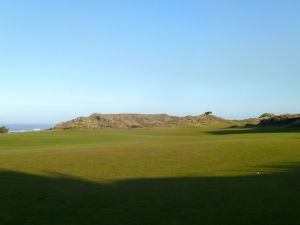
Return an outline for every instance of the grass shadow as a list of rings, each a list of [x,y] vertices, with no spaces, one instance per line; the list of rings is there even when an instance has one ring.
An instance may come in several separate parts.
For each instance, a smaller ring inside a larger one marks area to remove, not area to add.
[[[209,134],[220,135],[242,134],[246,134],[265,133],[293,133],[300,132],[300,128],[273,127],[242,127],[238,128],[226,128],[218,130],[210,131],[208,131]]]
[[[194,225],[198,224],[211,225],[263,225],[267,224],[278,225],[294,225],[300,223],[300,166],[297,164],[278,167],[279,173],[232,177],[188,177],[126,180],[107,184],[93,182],[60,175],[55,175],[47,177],[8,171],[0,171],[0,225],[6,225],[92,225],[96,224],[111,225],[162,225],[171,224]]]

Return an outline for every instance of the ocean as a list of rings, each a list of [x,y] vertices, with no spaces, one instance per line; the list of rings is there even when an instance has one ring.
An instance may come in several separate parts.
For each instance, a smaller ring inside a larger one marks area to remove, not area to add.
[[[10,132],[21,132],[38,131],[45,130],[53,127],[53,124],[0,124],[0,127],[4,126],[9,129]]]

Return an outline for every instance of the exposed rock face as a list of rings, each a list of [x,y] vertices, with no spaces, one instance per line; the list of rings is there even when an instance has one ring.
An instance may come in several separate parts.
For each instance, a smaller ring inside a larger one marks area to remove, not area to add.
[[[221,118],[211,115],[188,116],[182,117],[172,116],[165,114],[93,114],[88,117],[79,117],[70,121],[58,124],[53,128],[58,129],[81,128],[95,129],[100,128],[130,128],[163,127],[190,126],[207,126],[217,124],[225,123],[229,123],[229,122]]]

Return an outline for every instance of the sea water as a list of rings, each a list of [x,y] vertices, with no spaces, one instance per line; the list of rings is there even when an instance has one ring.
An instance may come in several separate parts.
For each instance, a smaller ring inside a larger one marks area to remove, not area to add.
[[[22,132],[39,131],[49,129],[53,127],[53,125],[51,124],[0,124],[0,127],[4,126],[9,129],[9,132]]]

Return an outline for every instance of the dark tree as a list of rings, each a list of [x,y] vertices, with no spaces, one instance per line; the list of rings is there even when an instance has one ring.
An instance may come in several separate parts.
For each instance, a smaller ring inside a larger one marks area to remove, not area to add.
[[[4,127],[0,127],[0,133],[8,133],[9,130],[8,129]]]
[[[213,113],[210,111],[206,112],[205,111],[205,115],[211,115]]]

